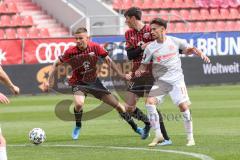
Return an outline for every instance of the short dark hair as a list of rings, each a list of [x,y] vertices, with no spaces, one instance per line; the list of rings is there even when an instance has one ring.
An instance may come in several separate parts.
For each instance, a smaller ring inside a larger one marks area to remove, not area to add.
[[[165,19],[157,18],[153,18],[155,19],[151,20],[150,24],[158,24],[156,25],[163,26],[166,30],[167,28],[167,21],[163,20]]]
[[[79,27],[74,33],[74,34],[87,33],[87,29],[84,27]]]
[[[133,17],[134,16],[137,20],[141,20],[142,12],[140,8],[136,7],[132,7],[128,9],[127,9],[124,14],[125,17],[129,16],[127,17]]]

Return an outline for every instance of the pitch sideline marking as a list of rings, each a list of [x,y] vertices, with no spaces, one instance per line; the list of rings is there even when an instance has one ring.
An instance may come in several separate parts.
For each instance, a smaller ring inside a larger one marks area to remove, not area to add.
[[[47,147],[72,147],[89,148],[104,148],[108,149],[125,150],[134,150],[149,151],[162,152],[178,154],[185,155],[200,159],[201,160],[214,160],[214,159],[206,155],[197,153],[181,151],[173,150],[157,149],[144,148],[132,147],[124,147],[108,146],[97,146],[81,145],[42,145],[40,146]],[[33,145],[28,145],[24,144],[26,145],[9,145],[7,146],[14,147],[24,147],[31,146]]]

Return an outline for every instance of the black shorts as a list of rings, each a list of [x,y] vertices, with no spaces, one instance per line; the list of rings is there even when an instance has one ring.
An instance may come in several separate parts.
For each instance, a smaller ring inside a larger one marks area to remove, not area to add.
[[[137,78],[135,79],[130,82],[129,81],[128,87],[128,91],[133,93],[137,95],[139,97],[143,97],[145,93],[148,94],[149,94],[150,91],[154,83],[154,78],[150,76],[142,76],[144,77]]]
[[[99,99],[103,99],[101,98],[106,95],[111,94],[109,90],[103,86],[102,82],[97,78],[94,82],[88,83],[79,82],[77,85],[73,85],[72,87],[72,91],[74,95],[77,91],[80,91],[84,93],[86,97],[88,93],[89,94],[90,94]]]

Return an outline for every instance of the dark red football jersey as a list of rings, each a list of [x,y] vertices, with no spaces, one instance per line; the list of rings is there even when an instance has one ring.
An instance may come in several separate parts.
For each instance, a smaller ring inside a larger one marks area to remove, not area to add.
[[[145,43],[152,41],[153,41],[153,38],[152,38],[150,25],[145,25],[140,31],[134,30],[136,29],[131,29],[127,30],[125,34],[126,44],[126,49],[134,48],[134,49]],[[132,71],[133,73],[138,69],[141,64],[142,59],[142,55],[133,60],[133,66]]]
[[[64,55],[59,56],[60,61],[64,63],[68,63],[72,68],[73,71],[72,76],[69,80],[69,84],[71,85],[75,85],[79,82],[90,82],[95,81],[95,80],[97,76],[97,72],[96,74],[97,67],[96,65],[100,57],[102,58],[107,56],[108,54],[106,50],[98,44],[93,42],[88,42],[88,44],[87,48],[83,51],[79,50],[77,46],[71,47],[65,51]]]

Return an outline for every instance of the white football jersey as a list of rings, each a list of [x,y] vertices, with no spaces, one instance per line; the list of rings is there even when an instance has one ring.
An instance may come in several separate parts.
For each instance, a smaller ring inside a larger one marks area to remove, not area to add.
[[[166,36],[166,40],[162,43],[158,43],[156,40],[150,43],[145,49],[142,62],[144,64],[149,64],[152,60],[153,66],[153,72],[152,72],[155,79],[155,80],[159,80],[164,81],[171,84],[172,83],[183,78],[184,78],[183,73],[181,66],[181,62],[179,54],[179,49],[183,50],[183,51],[190,47],[191,47],[185,40],[170,36]]]

